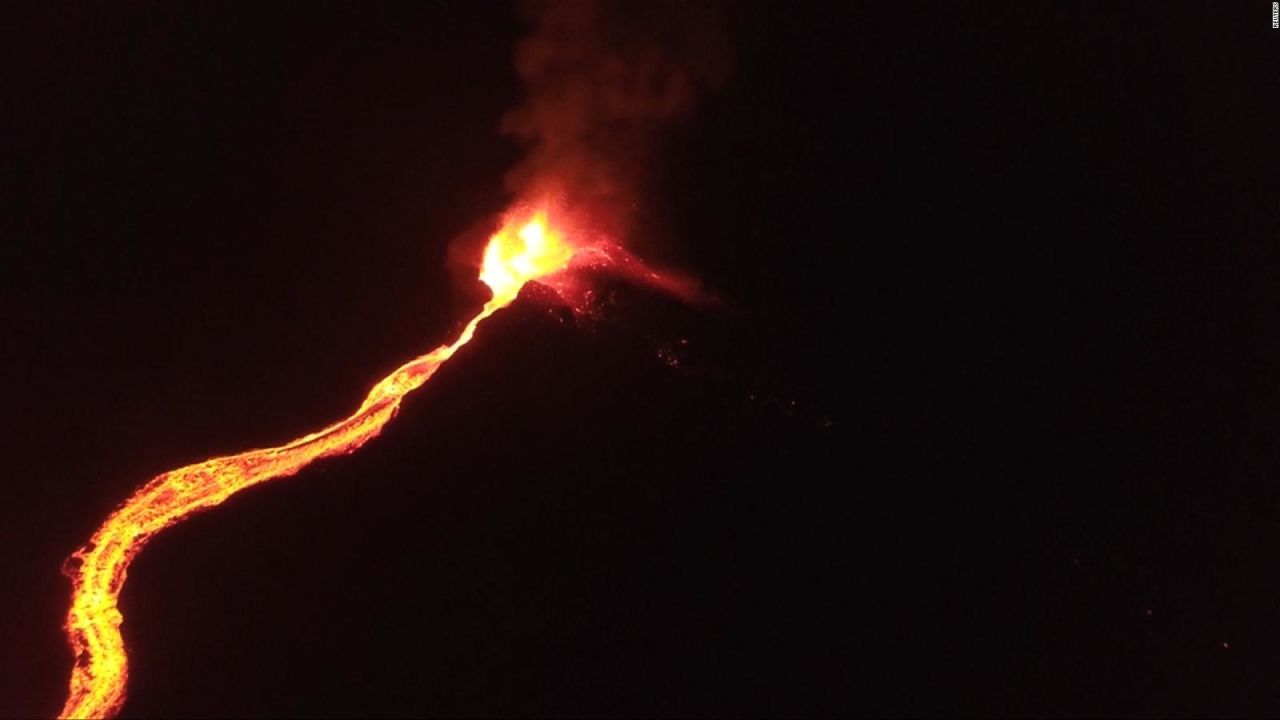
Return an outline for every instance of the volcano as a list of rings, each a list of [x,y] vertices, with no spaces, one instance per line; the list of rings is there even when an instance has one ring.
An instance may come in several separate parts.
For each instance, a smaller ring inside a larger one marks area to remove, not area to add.
[[[0,717],[50,717],[63,705],[76,658],[64,633],[70,587],[59,567],[141,483],[175,467],[292,440],[348,416],[390,372],[460,333],[490,297],[476,271],[494,214],[546,186],[639,258],[694,273],[723,303],[699,304],[587,267],[581,287],[527,284],[357,454],[330,456],[169,528],[139,555],[119,604],[132,666],[123,716],[302,716],[1280,716],[1280,580],[1279,245],[1276,241],[1275,34],[1264,6],[1240,4],[973,5],[959,12],[910,3],[349,3],[239,7],[212,3],[20,3],[5,15],[5,222],[0,291],[3,480],[0,484]]]

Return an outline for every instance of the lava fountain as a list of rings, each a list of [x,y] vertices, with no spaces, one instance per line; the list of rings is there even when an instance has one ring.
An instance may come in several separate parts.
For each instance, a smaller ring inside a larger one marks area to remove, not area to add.
[[[514,301],[525,282],[550,277],[568,268],[578,248],[561,231],[549,223],[545,209],[506,223],[490,240],[484,252],[479,278],[492,290],[492,297],[452,343],[410,360],[375,385],[355,413],[328,426],[280,446],[215,458],[159,474],[143,485],[114,510],[87,543],[68,558],[62,571],[70,578],[74,591],[65,627],[75,658],[67,699],[61,713],[62,718],[113,717],[121,708],[127,695],[128,657],[120,630],[123,618],[117,604],[131,561],[156,534],[196,512],[217,506],[235,493],[268,480],[293,475],[317,459],[353,452],[377,435],[396,414],[404,397],[427,381],[456,351],[472,339],[479,322]]]

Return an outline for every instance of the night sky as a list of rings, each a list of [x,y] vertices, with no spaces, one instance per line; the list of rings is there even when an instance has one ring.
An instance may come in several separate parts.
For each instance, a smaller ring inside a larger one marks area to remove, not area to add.
[[[1003,8],[866,3],[729,4],[712,8],[733,51],[726,80],[653,135],[625,243],[642,258],[695,275],[721,302],[698,306],[605,278],[590,313],[576,316],[538,287],[496,315],[364,450],[248,491],[160,535],[135,561],[121,603],[133,669],[124,716],[935,715],[1280,715],[1280,142],[1280,62],[1268,2],[1012,3]],[[72,662],[61,628],[70,589],[58,566],[134,488],[155,474],[199,459],[287,441],[349,413],[384,373],[451,338],[487,297],[455,242],[488,230],[511,199],[502,179],[526,154],[499,126],[525,93],[512,61],[529,21],[508,3],[285,4],[32,3],[0,9],[4,226],[0,228],[0,716],[44,717],[61,707]]]

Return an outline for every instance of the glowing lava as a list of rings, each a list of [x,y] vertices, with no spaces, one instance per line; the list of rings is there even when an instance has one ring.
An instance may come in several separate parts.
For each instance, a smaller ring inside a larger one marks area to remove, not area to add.
[[[409,361],[374,386],[356,412],[329,426],[281,446],[207,460],[158,475],[137,490],[110,515],[86,545],[74,553],[64,565],[64,572],[72,581],[73,595],[65,626],[75,657],[69,692],[60,717],[114,717],[125,701],[128,672],[127,655],[120,629],[123,618],[117,605],[131,559],[158,533],[195,512],[218,505],[237,492],[267,480],[292,475],[319,458],[352,452],[379,434],[383,426],[394,417],[404,396],[426,382],[458,349],[470,341],[480,321],[512,302],[526,282],[552,275],[567,268],[576,250],[561,233],[549,225],[544,211],[518,223],[509,223],[491,238],[484,254],[479,278],[492,289],[493,297],[467,324],[456,341]]]

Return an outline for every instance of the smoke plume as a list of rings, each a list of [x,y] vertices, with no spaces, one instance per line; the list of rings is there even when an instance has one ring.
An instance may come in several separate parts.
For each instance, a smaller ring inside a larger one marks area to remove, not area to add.
[[[568,198],[573,205],[586,210],[601,227],[620,237],[640,191],[664,125],[691,112],[700,91],[721,85],[728,75],[730,51],[715,7],[706,4],[652,0],[640,3],[579,1],[529,2],[523,8],[534,29],[516,48],[515,67],[526,88],[525,102],[503,119],[502,131],[529,146],[526,158],[506,176],[507,187],[519,201],[547,197]]]

